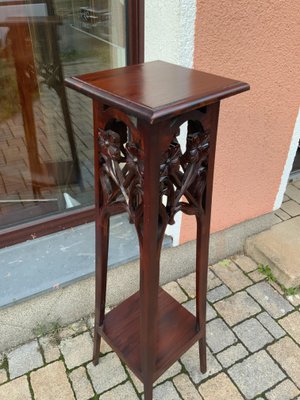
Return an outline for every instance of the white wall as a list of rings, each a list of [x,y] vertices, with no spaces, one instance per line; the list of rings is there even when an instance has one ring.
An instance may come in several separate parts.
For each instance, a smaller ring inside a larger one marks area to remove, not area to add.
[[[158,60],[159,59],[188,67],[192,67],[193,63],[194,39],[194,26],[196,14],[196,0],[145,0],[145,60],[148,61]]]
[[[196,0],[145,0],[145,61],[161,60],[173,63],[187,67],[193,67],[194,41],[194,31],[196,12]],[[173,237],[173,245],[175,246],[179,244],[181,220],[181,213],[177,213],[175,220],[175,224],[167,228],[167,234]],[[178,139],[183,149],[185,145],[182,133]]]

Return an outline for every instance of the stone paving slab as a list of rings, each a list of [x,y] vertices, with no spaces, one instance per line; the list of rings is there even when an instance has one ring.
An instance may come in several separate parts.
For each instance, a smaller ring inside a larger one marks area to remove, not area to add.
[[[271,343],[274,339],[269,333],[255,318],[251,318],[234,327],[233,330],[235,333],[251,353],[261,349],[267,344]]]
[[[251,399],[270,388],[275,384],[285,378],[285,376],[281,370],[268,354],[264,350],[250,356],[240,363],[236,364],[228,370],[229,375],[240,389],[246,399]]]
[[[200,370],[199,353],[198,348],[198,344],[195,344],[192,348],[187,351],[181,358],[181,360],[184,366],[193,382],[197,384],[209,376],[221,371],[222,367],[213,355],[209,349],[207,349],[207,371],[205,374],[201,374]]]
[[[202,400],[202,398],[197,390],[189,378],[186,374],[181,374],[176,376],[173,380],[175,386],[181,395],[185,400]]]
[[[278,339],[284,336],[285,334],[285,332],[280,326],[267,312],[263,312],[257,316],[257,318],[264,327],[271,333],[274,338]]]
[[[260,312],[262,308],[244,291],[235,294],[229,297],[214,304],[214,306],[219,313],[225,320],[230,326],[232,326]]]
[[[226,285],[221,285],[208,292],[207,297],[208,301],[209,301],[213,303],[222,299],[225,297],[226,297],[233,293],[229,289]]]
[[[286,380],[282,382],[273,389],[266,393],[266,399],[269,400],[291,400],[295,398],[296,396],[300,394],[300,392],[298,388],[294,385],[292,381],[291,381],[287,379]]]
[[[265,308],[271,316],[275,318],[279,318],[283,316],[289,312],[293,310],[293,308],[290,303],[286,300],[274,289],[266,282],[261,282],[247,289],[247,291],[261,306]]]
[[[289,333],[298,344],[300,344],[300,311],[296,311],[283,318],[279,321],[279,324]]]
[[[223,399],[225,395],[227,399],[234,400],[243,400],[243,398],[237,389],[228,376],[224,373],[220,373],[215,377],[210,379],[204,383],[200,385],[199,390],[204,400],[210,400]]]
[[[267,350],[271,355],[281,366],[298,387],[300,388],[300,347],[288,337],[284,337],[274,344],[268,347]]]
[[[229,268],[228,260],[220,264],[225,271],[221,279],[209,271],[211,286],[207,307],[207,360],[208,370],[206,374],[200,373],[199,351],[197,343],[190,349],[158,379],[154,386],[154,400],[221,400],[226,399],[280,400],[300,398],[300,346],[296,343],[299,339],[299,313],[284,296],[278,285],[274,288],[267,282],[254,283],[235,293],[230,290],[236,283],[236,274]],[[93,317],[89,315],[85,320],[81,320],[61,329],[54,335],[46,335],[0,355],[0,400],[134,400],[143,398],[143,385],[121,361],[108,345],[102,339],[100,363],[96,367],[91,363],[92,349]],[[167,290],[180,301],[186,301],[182,305],[195,314],[195,303],[192,285],[192,275],[167,285]],[[222,292],[225,287],[230,291],[228,297],[215,301],[215,295]],[[239,271],[245,276],[257,271],[252,266],[243,268],[251,272]],[[13,374],[23,373],[22,377],[11,378]],[[20,365],[15,361],[20,359]]]
[[[29,388],[28,381],[26,376],[23,376],[10,382],[0,386],[0,399],[3,400],[30,400],[32,399]]]
[[[73,338],[69,338],[62,341],[59,347],[64,357],[68,369],[71,369],[91,360],[92,356],[92,352],[91,351],[93,343],[90,334],[87,332]]]
[[[227,368],[243,358],[245,358],[249,353],[245,347],[240,343],[237,344],[232,346],[228,348],[217,354],[217,358],[220,363],[221,363],[223,367]]]
[[[224,322],[221,318],[217,318],[207,324],[207,343],[213,353],[217,353],[221,351],[225,348],[237,342],[237,338]]]
[[[234,292],[241,290],[248,286],[252,283],[250,279],[231,261],[228,265],[224,265],[220,263],[216,264],[212,267],[213,272],[215,272],[218,277]]]
[[[91,384],[87,376],[87,374],[85,368],[81,366],[81,367],[75,369],[69,374],[77,400],[88,400],[94,396],[94,392]]]
[[[101,395],[101,400],[137,400],[139,399],[131,383],[127,382],[123,384],[116,387]]]
[[[30,374],[30,379],[33,390],[35,396],[35,400],[75,400],[75,399],[70,383],[67,378],[66,371],[64,365],[62,361],[59,361],[49,364],[45,367],[35,371]]]
[[[42,356],[40,352],[39,347],[37,340],[31,342],[17,348],[8,353],[8,361],[10,377],[15,378],[43,365],[43,361]]]
[[[106,391],[123,382],[128,378],[123,367],[119,359],[115,353],[109,353],[103,357],[101,357],[97,366],[95,366],[91,363],[87,365],[87,370],[92,382],[94,388],[96,393],[100,394]]]

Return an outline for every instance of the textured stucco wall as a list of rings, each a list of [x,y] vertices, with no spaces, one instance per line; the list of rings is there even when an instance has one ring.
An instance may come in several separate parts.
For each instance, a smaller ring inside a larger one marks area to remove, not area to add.
[[[300,76],[299,71],[299,41],[300,35],[299,0],[254,0],[250,2],[246,0],[198,0],[195,33],[194,64],[195,68],[248,82],[252,86],[250,91],[224,101],[221,106],[216,158],[215,179],[213,198],[212,231],[217,231],[268,212],[272,211],[289,151],[299,105]],[[195,238],[195,227],[192,219],[184,216],[181,229],[181,242]]]
[[[192,67],[193,63],[194,47],[194,24],[196,16],[196,0],[145,0],[145,61],[160,60],[170,62],[188,67]]]

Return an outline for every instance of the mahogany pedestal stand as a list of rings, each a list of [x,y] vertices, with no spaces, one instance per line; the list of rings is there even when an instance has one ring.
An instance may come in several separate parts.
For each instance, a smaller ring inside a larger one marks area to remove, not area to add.
[[[145,400],[152,400],[153,382],[198,340],[199,344],[201,373],[206,371],[206,339],[205,332],[208,253],[213,175],[219,107],[220,100],[249,89],[248,84],[163,62],[158,61],[111,70],[99,72],[66,79],[66,85],[92,98],[94,118],[96,217],[96,312],[95,317],[94,364],[98,363],[101,336],[144,384]],[[159,287],[160,252],[166,225],[174,223],[174,215],[179,211],[195,216],[197,223],[196,277],[196,316],[193,315]],[[140,244],[140,290],[111,311],[105,314],[109,227],[110,216],[124,211],[128,212],[130,221],[135,224]],[[187,125],[186,143],[181,147],[179,139],[180,128],[186,121]]]

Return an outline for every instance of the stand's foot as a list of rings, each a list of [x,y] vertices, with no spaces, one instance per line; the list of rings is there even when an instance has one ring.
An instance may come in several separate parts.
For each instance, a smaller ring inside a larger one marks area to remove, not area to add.
[[[207,365],[206,348],[206,338],[204,337],[199,340],[199,350],[200,366],[200,370],[202,374],[206,373],[207,369]]]
[[[153,386],[152,382],[148,382],[150,383],[145,383],[144,386],[144,400],[152,400],[153,398]]]
[[[94,340],[93,357],[93,364],[94,366],[98,365],[99,361],[100,351],[101,337],[98,333],[95,326],[94,335]]]

